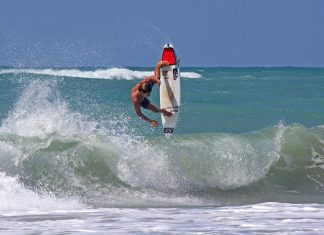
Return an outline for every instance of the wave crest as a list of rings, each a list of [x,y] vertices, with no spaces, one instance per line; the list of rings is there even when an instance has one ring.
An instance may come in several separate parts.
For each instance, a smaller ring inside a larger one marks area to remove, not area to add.
[[[92,79],[108,79],[127,80],[142,79],[148,76],[152,76],[154,73],[151,71],[142,71],[134,70],[123,68],[112,68],[108,69],[97,69],[92,71],[90,70],[68,69],[1,69],[0,74],[31,74],[61,77],[85,78]],[[200,74],[193,72],[181,72],[181,76],[184,78],[191,78],[195,79],[202,78]]]

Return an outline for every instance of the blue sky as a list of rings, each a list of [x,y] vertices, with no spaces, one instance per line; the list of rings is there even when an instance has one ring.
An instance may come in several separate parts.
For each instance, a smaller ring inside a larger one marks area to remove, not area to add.
[[[52,0],[2,0],[0,14],[0,65],[23,66],[59,67],[80,66],[154,66],[160,58],[162,45],[167,42],[172,42],[181,58],[182,66],[248,67],[277,66],[324,67],[324,1],[316,0],[205,0],[198,1],[188,0],[167,0],[163,1],[143,0]]]

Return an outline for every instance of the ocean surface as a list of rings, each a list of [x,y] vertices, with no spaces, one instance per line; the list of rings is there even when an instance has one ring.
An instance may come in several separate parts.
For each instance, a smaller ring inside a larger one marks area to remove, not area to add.
[[[324,234],[324,68],[182,68],[182,103],[179,120],[174,134],[170,140],[165,139],[161,126],[153,129],[148,123],[137,118],[130,101],[130,89],[140,80],[153,73],[153,68],[26,68],[0,67],[0,234],[215,234]],[[159,105],[159,90],[154,86],[150,100]],[[147,116],[160,122],[160,114],[144,111]]]

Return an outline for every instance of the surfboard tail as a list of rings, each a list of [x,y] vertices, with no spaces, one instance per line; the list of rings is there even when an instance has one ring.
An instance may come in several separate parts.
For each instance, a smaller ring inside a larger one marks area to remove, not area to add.
[[[170,138],[174,130],[174,128],[168,127],[164,127],[164,133],[166,137],[166,138]]]

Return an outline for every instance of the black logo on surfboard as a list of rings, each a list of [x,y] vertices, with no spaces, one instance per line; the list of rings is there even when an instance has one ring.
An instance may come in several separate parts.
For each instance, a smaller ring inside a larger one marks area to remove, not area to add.
[[[173,133],[174,129],[175,128],[164,128],[164,133]]]
[[[178,77],[178,70],[179,69],[175,68],[173,70],[173,78],[175,81]]]

